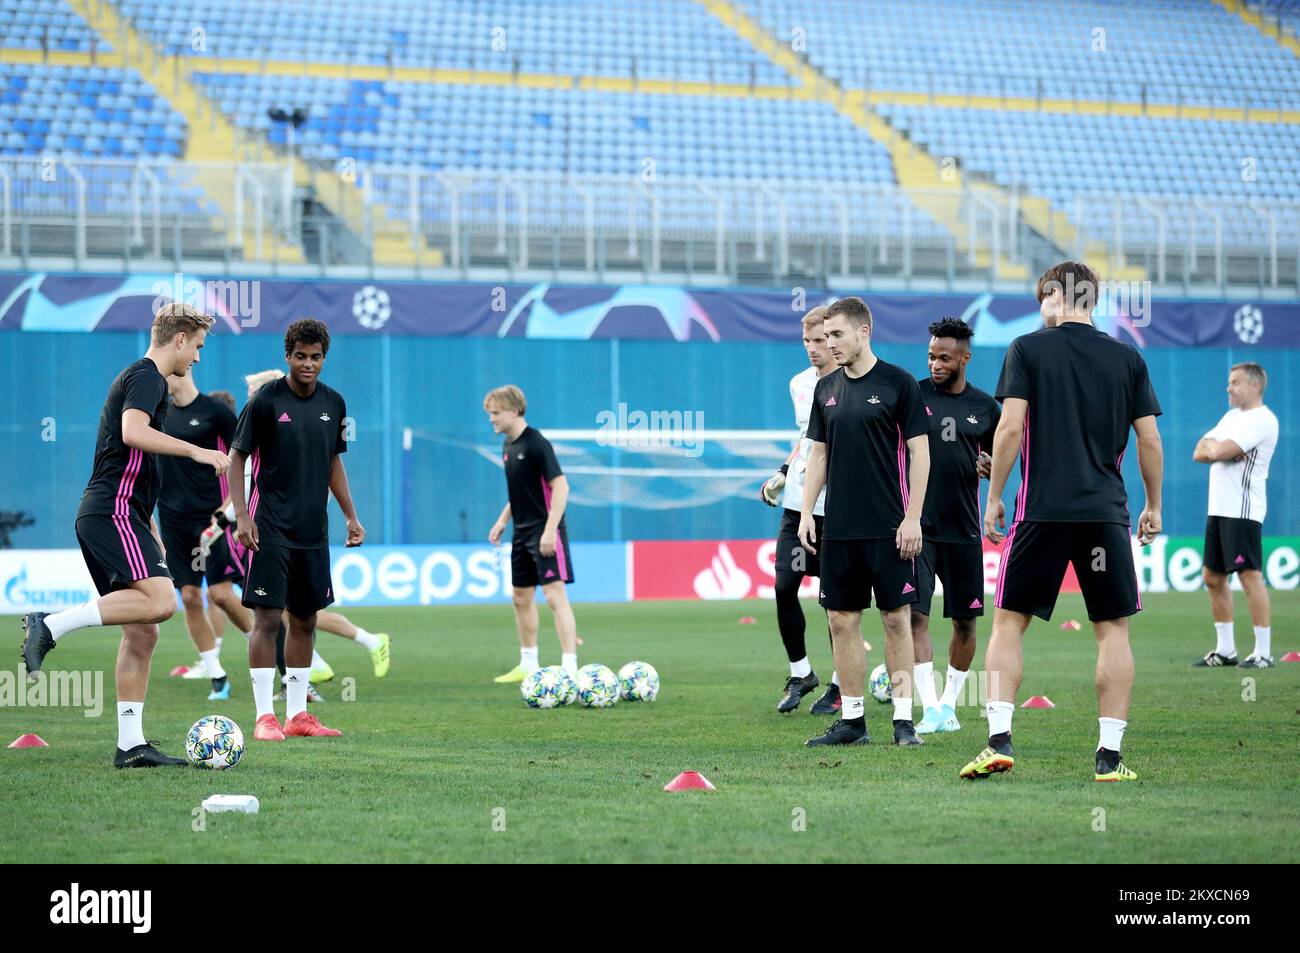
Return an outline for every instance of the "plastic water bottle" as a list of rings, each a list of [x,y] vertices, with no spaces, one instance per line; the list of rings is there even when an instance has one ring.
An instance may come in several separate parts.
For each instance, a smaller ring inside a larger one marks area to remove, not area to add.
[[[214,795],[209,797],[202,802],[202,807],[204,811],[212,813],[223,812],[239,812],[251,814],[258,814],[260,806],[258,799],[251,795]]]

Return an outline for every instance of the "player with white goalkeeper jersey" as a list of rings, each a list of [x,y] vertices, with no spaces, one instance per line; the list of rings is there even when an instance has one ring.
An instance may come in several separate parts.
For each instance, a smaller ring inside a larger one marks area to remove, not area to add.
[[[1279,420],[1262,401],[1268,378],[1260,364],[1249,362],[1232,366],[1227,389],[1231,408],[1197,444],[1192,459],[1210,466],[1208,513],[1204,546],[1203,579],[1209,592],[1217,646],[1195,665],[1205,667],[1236,666],[1237,660],[1233,624],[1233,597],[1227,580],[1235,571],[1246,594],[1255,636],[1254,650],[1240,666],[1251,668],[1272,668],[1270,602],[1263,578],[1262,526],[1266,510],[1266,483],[1279,435]]]
[[[782,468],[763,485],[760,496],[770,506],[783,508],[775,555],[775,597],[779,632],[787,654],[790,673],[776,711],[786,713],[797,709],[802,699],[821,684],[808,659],[805,639],[806,621],[799,599],[799,591],[804,578],[820,576],[819,556],[803,548],[797,536],[806,467],[812,444],[806,433],[816,382],[837,368],[828,349],[823,323],[825,307],[816,307],[802,318],[803,343],[810,365],[790,379],[789,387],[799,438]],[[840,709],[840,696],[837,678],[833,675],[832,684],[812,708],[812,714],[833,714]],[[821,535],[826,494],[823,489],[814,508],[815,529]]]

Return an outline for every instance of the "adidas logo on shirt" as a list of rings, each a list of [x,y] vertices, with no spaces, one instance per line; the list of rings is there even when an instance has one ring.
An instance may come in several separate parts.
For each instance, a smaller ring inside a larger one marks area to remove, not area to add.
[[[278,419],[278,422],[292,422],[287,412],[283,412]]]
[[[876,395],[872,395],[867,402],[873,404],[877,404],[881,403],[880,399]]]
[[[966,419],[969,423],[974,424],[978,424],[979,422],[978,418],[973,415],[969,415]]]
[[[905,583],[905,584],[902,590],[902,594],[907,594],[915,591],[915,587],[910,583]]]
[[[255,594],[262,596],[266,596],[267,592],[261,587],[254,590]]]
[[[331,419],[327,413],[322,413],[319,418],[320,420],[324,421],[328,421]]]
[[[189,426],[200,426],[200,421],[196,418],[192,418],[189,422]]]
[[[548,578],[554,577],[556,574],[554,570],[548,569],[545,575],[547,579]]]
[[[982,601],[977,598],[972,601],[969,608],[973,609],[977,609],[982,608]]]
[[[824,406],[828,407],[833,406],[837,404],[836,398],[832,395],[829,399]]]
[[[1241,564],[1245,562],[1245,558],[1241,555],[1237,555],[1234,561],[1235,564]]]

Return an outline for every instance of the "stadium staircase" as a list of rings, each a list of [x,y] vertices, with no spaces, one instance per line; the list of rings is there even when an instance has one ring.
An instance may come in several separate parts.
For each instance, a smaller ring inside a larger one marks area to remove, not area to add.
[[[1214,0],[1215,3],[1239,17],[1254,28],[1267,35],[1289,50],[1300,58],[1300,41],[1293,35],[1286,31],[1280,30],[1276,32],[1267,30],[1261,16],[1257,11],[1250,9],[1243,0]]]
[[[263,137],[248,135],[237,129],[193,83],[183,57],[164,57],[108,3],[95,0],[66,0],[102,38],[118,37],[117,52],[124,64],[131,63],[186,120],[189,132],[185,158],[189,161],[230,163],[233,159],[258,163],[278,163],[284,161]],[[366,206],[354,178],[338,172],[315,169],[296,158],[291,162],[296,186],[313,187],[322,206],[358,236],[366,233]],[[375,264],[410,267],[418,261],[410,238],[398,233],[400,227],[389,220],[382,206],[373,207],[373,258]],[[228,222],[237,221],[234,193],[227,171],[200,167],[196,179],[222,210]],[[272,228],[263,235],[264,256],[281,263],[296,264],[306,262],[301,244],[284,241]],[[442,264],[441,254],[430,249],[419,256],[422,263],[432,267]],[[254,237],[248,233],[238,237],[242,247],[250,247]]]
[[[697,0],[704,8],[783,69],[798,83],[801,98],[825,100],[883,145],[892,157],[896,179],[911,199],[951,233],[960,252],[971,253],[969,230],[960,195],[963,184],[972,192],[986,196],[993,207],[1012,208],[1009,194],[996,183],[962,176],[959,157],[936,157],[889,123],[871,107],[878,98],[894,102],[906,101],[907,95],[868,93],[863,90],[846,90],[792,50],[790,44],[773,35],[729,0]],[[1063,254],[1071,254],[1078,244],[1078,230],[1065,211],[1053,207],[1046,197],[1021,194],[1018,198],[1018,212],[1026,225]],[[1110,262],[1106,276],[1113,280],[1143,280],[1148,277],[1145,269],[1115,259],[1107,242],[1090,239],[1082,254],[1089,260]],[[1000,280],[1027,280],[1030,269],[1027,263],[999,253],[995,273]],[[973,250],[976,266],[988,269],[994,253],[982,231]],[[916,95],[917,102],[931,104],[931,96]],[[953,97],[970,106],[969,97]],[[1040,106],[1030,100],[1028,108]],[[1105,110],[1110,104],[1096,104]]]
[[[705,9],[784,70],[798,84],[797,97],[827,102],[882,144],[890,152],[897,181],[917,206],[923,209],[952,234],[958,251],[970,253],[969,234],[962,208],[960,170],[944,163],[913,143],[867,106],[865,95],[860,91],[848,91],[795,53],[789,43],[780,41],[729,0],[697,0]],[[999,254],[996,264],[996,277],[1001,280],[1027,280],[1028,267]],[[994,253],[986,242],[978,238],[974,256],[977,267],[989,268]],[[998,186],[967,184],[982,191],[1000,193]],[[1006,208],[1005,194],[994,197]],[[1022,198],[1022,209],[1028,208]]]

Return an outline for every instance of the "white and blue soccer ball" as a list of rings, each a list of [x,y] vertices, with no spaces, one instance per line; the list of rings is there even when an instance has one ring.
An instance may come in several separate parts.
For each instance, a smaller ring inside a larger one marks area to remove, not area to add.
[[[640,661],[630,661],[618,671],[619,693],[622,699],[629,701],[654,701],[660,689],[660,679],[656,669],[648,663]]]
[[[601,708],[613,706],[620,698],[620,684],[618,676],[605,665],[594,663],[586,665],[579,669],[576,685],[577,699],[584,707]]]
[[[872,670],[868,683],[868,689],[871,695],[880,703],[889,703],[892,699],[892,693],[890,676],[886,664],[881,663]]]
[[[196,722],[189,731],[186,741],[186,754],[192,764],[205,769],[220,770],[232,767],[239,762],[244,751],[244,740],[241,729],[232,719],[220,715],[208,715]]]
[[[563,667],[553,665],[536,669],[523,679],[520,690],[523,699],[529,707],[540,709],[551,709],[571,703],[575,696],[576,690],[573,679]]]

